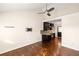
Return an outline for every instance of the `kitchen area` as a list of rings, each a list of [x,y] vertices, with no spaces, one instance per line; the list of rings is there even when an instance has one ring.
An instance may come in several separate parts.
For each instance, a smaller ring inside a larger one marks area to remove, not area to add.
[[[51,41],[51,39],[57,38],[61,39],[62,35],[62,28],[61,23],[61,19],[59,19],[55,20],[45,21],[43,23],[43,30],[41,30],[42,38],[42,42],[47,42]]]

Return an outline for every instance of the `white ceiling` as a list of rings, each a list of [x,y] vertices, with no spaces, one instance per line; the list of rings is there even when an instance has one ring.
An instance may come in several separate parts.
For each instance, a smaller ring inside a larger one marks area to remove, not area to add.
[[[41,9],[43,9],[44,12],[46,8],[46,3],[0,3],[0,12],[5,12],[5,11],[35,11],[36,12],[42,11]],[[66,10],[66,6],[68,10],[69,8],[78,9],[79,8],[79,3],[48,3],[48,9],[52,7],[55,7],[55,10],[65,11]],[[70,6],[70,7],[69,6]],[[69,7],[69,8],[68,7]]]
[[[18,3],[11,4],[13,3],[0,3],[0,12],[9,11],[39,11],[44,8],[45,8],[46,3],[25,3],[27,4],[23,3],[20,3],[16,4]]]

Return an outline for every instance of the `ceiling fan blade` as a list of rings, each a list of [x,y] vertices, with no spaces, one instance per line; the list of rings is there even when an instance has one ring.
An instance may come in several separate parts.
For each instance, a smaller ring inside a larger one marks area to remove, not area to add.
[[[48,10],[46,11],[49,12],[55,9],[53,6],[52,8],[51,8]]]
[[[47,12],[45,11],[43,12],[38,12],[38,14],[45,14]]]
[[[45,14],[43,12],[39,12],[36,14]]]

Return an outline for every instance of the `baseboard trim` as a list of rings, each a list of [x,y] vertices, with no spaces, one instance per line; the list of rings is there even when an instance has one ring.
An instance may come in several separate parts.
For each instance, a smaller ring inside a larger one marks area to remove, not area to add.
[[[72,48],[72,47],[62,44],[63,47],[66,47],[73,50],[78,51],[79,51],[79,49]]]

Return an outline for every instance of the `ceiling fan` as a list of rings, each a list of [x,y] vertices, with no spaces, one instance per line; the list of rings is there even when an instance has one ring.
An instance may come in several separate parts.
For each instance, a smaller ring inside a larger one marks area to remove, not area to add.
[[[45,11],[41,10],[43,11],[38,13],[39,14],[43,14],[47,13],[48,16],[51,16],[50,12],[54,10],[56,8],[52,7],[49,9],[47,9],[48,5],[46,3],[46,10]]]

